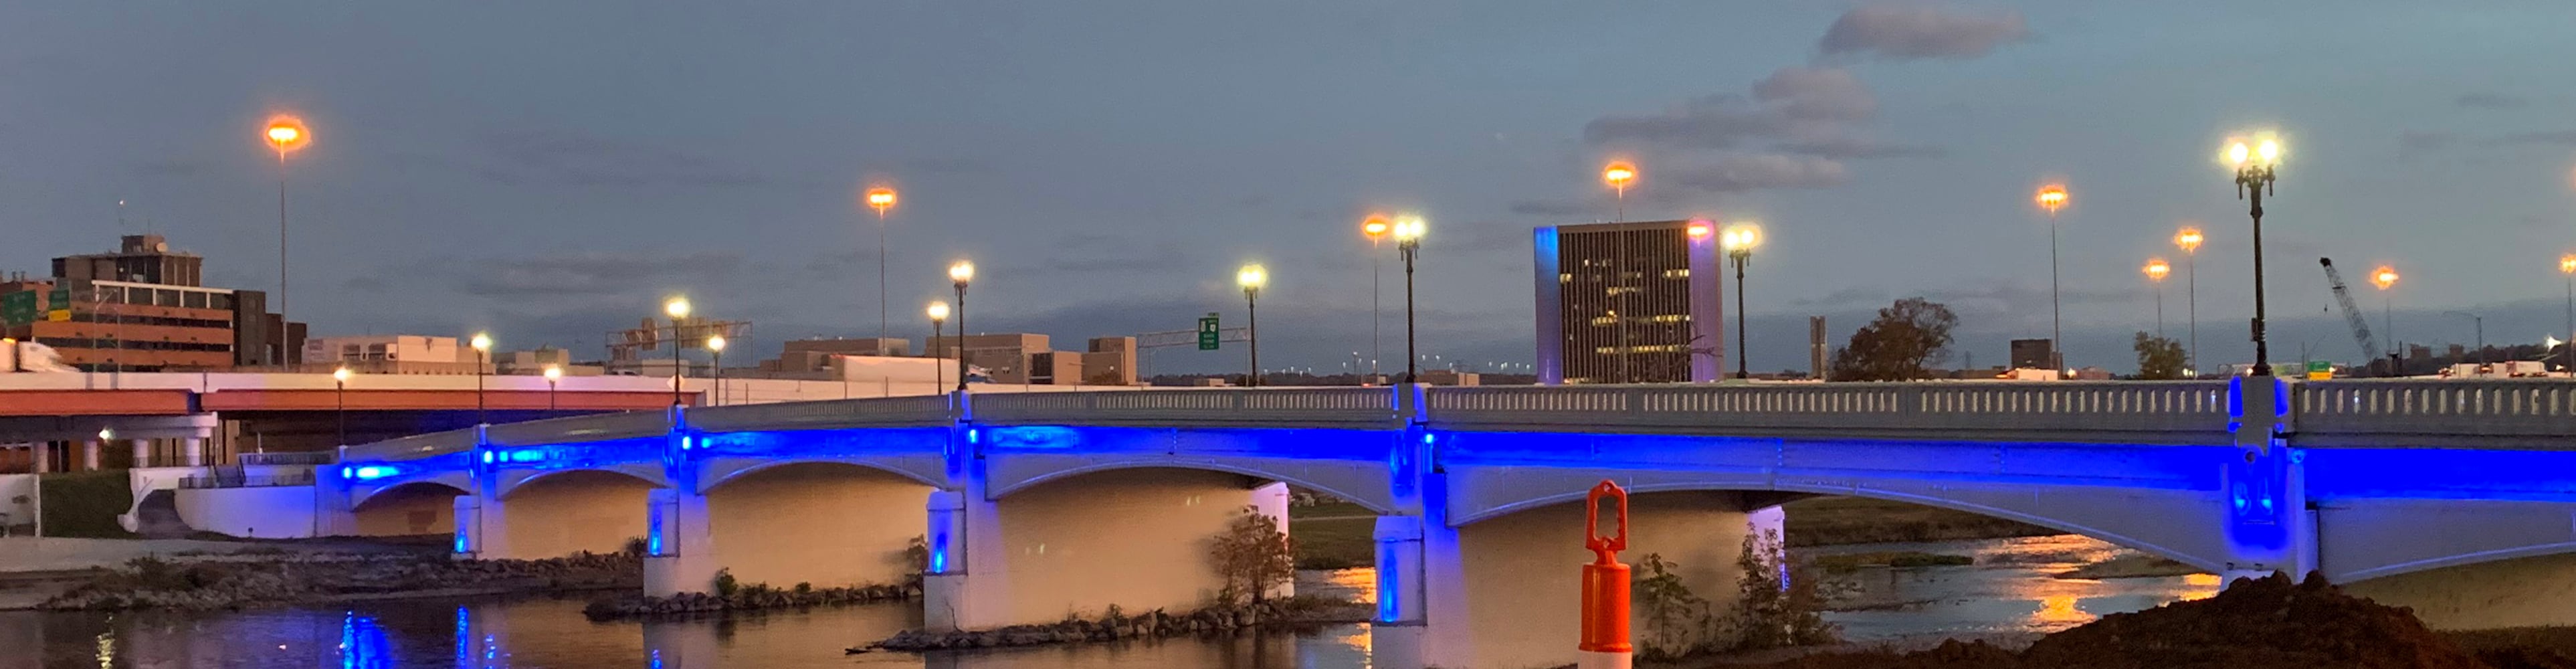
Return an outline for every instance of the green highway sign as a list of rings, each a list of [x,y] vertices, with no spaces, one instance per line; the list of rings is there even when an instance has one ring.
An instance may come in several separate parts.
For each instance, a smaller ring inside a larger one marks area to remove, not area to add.
[[[9,326],[27,325],[35,322],[37,314],[36,301],[37,294],[33,291],[22,291],[0,296],[0,323]]]
[[[1197,350],[1216,350],[1220,348],[1220,326],[1217,314],[1211,313],[1198,320],[1197,341]]]
[[[66,287],[59,287],[51,290],[48,300],[46,320],[56,322],[62,322],[69,321],[71,316],[71,290]]]

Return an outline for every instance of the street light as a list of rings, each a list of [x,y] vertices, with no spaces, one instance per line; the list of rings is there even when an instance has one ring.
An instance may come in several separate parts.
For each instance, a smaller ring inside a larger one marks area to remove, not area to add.
[[[952,282],[956,293],[955,314],[957,323],[958,343],[957,381],[956,392],[966,393],[968,368],[966,358],[965,295],[975,272],[974,264],[965,260],[958,260],[948,268],[948,275]]]
[[[2180,229],[2174,238],[2174,243],[2186,253],[2187,306],[2189,337],[2186,370],[2196,372],[2197,358],[2196,281],[2196,250],[2204,240],[2202,232],[2195,226],[2186,225]]]
[[[2571,337],[2568,343],[2563,345],[2567,350],[2567,361],[2563,368],[2569,371],[2572,376],[2576,376],[2576,253],[2560,257],[2559,267],[2563,275],[2568,277],[2567,321]]]
[[[353,371],[344,364],[336,368],[332,374],[335,382],[337,435],[337,444],[343,446],[347,445],[346,430],[346,406],[345,395],[346,385],[353,375]]]
[[[2157,336],[2161,339],[2165,337],[2163,306],[2162,282],[2172,269],[2164,259],[2152,256],[2142,270],[2155,286],[2156,308]]]
[[[1393,233],[1398,241],[1398,249],[1404,266],[1406,302],[1406,349],[1407,367],[1404,382],[1410,384],[1417,382],[1419,357],[1416,352],[1415,282],[1415,265],[1419,252],[1421,240],[1427,230],[1427,223],[1421,216],[1409,214],[1395,221]]]
[[[2373,270],[2370,277],[2371,282],[2383,294],[2384,320],[2384,330],[2390,340],[2392,365],[2397,367],[2391,370],[2393,374],[2402,376],[2403,344],[2394,336],[2393,319],[2393,294],[2388,291],[2399,282],[2401,276],[2391,266],[2382,265]]]
[[[934,360],[934,392],[945,384],[943,366],[935,362],[938,355],[936,340],[942,333],[942,325],[951,312],[948,303],[934,300],[927,305],[926,312],[932,326],[931,336],[925,350]]]
[[[1247,303],[1247,340],[1249,355],[1247,386],[1256,387],[1260,385],[1260,368],[1258,363],[1257,312],[1257,297],[1266,280],[1266,270],[1260,264],[1247,264],[1238,269],[1237,282],[1242,289]]]
[[[477,332],[470,340],[470,347],[477,352],[477,365],[475,369],[477,384],[478,424],[488,423],[485,395],[485,378],[489,365],[489,351],[493,343],[487,333]]]
[[[1617,203],[1615,211],[1614,222],[1624,222],[1624,190],[1638,177],[1638,170],[1631,164],[1624,161],[1615,161],[1605,167],[1602,174],[1605,182],[1613,187]]]
[[[549,385],[549,411],[558,409],[559,382],[563,376],[563,369],[557,364],[547,364],[543,370],[543,375]]]
[[[1371,214],[1362,221],[1361,230],[1372,246],[1372,333],[1371,366],[1368,372],[1372,377],[1377,373],[1376,360],[1382,356],[1382,266],[1383,254],[1380,248],[1380,241],[1391,233],[1393,227],[1388,218],[1380,214]],[[1359,370],[1354,366],[1353,374],[1360,374]]]
[[[2256,347],[2254,376],[2271,376],[2265,323],[2266,315],[2261,228],[2263,212],[2262,199],[2273,187],[2275,171],[2284,150],[2277,139],[2266,135],[2259,135],[2254,138],[2231,140],[2224,150],[2224,158],[2234,169],[2235,182],[2240,200],[2251,193],[2249,212],[2252,222],[2253,239],[2255,312],[2251,325],[2252,340]]]
[[[721,355],[728,343],[725,337],[720,334],[712,334],[705,341],[704,346],[711,351],[712,359],[712,379],[715,385],[713,405],[721,406],[724,398],[724,387],[721,376]]]
[[[2052,335],[2051,340],[2052,368],[2063,369],[2063,347],[2060,310],[2060,288],[2058,250],[2058,232],[2057,217],[2059,210],[2069,203],[2069,195],[2063,184],[2049,184],[2042,187],[2035,196],[2036,203],[2048,213],[2050,225],[2052,297]]]
[[[880,317],[880,346],[888,335],[889,329],[887,311],[887,257],[888,253],[887,234],[887,211],[897,203],[897,194],[894,189],[880,186],[866,190],[864,197],[865,204],[876,212],[879,221]]]
[[[2482,374],[2487,372],[2487,349],[2483,336],[2483,315],[2462,311],[2445,311],[2444,314],[2462,316],[2472,319],[2474,323],[2478,349],[2478,372]]]
[[[278,155],[279,167],[279,212],[280,282],[277,303],[277,313],[287,313],[287,175],[287,155],[304,147],[310,142],[310,131],[300,119],[291,115],[277,115],[269,119],[262,134]]]
[[[1749,379],[1747,368],[1747,353],[1745,287],[1745,268],[1753,251],[1762,241],[1762,232],[1758,224],[1751,222],[1739,222],[1728,226],[1721,234],[1720,243],[1733,263],[1737,293],[1737,309],[1738,341],[1737,352],[1738,370],[1736,379]],[[1705,226],[1695,224],[1690,227],[1691,234],[1698,236],[1707,235]]]
[[[675,296],[667,299],[664,305],[665,314],[670,318],[672,325],[671,352],[672,368],[671,382],[672,392],[672,406],[682,405],[682,376],[681,339],[683,335],[683,325],[693,308],[689,300],[682,296]]]

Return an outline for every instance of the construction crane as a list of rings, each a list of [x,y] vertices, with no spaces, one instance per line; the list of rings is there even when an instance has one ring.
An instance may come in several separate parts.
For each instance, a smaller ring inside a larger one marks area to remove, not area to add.
[[[2378,347],[2362,313],[2350,295],[2345,283],[2329,258],[2320,258],[2320,263],[2356,341],[2363,351],[2365,360],[2377,360],[2382,354],[2382,350]],[[2393,376],[2402,374],[2398,356],[2388,353],[2388,374]],[[2378,367],[2375,363],[2369,367]]]

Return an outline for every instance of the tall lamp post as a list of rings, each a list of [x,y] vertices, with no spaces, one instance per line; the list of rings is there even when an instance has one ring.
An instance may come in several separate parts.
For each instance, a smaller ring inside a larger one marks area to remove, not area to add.
[[[485,384],[489,366],[489,352],[493,342],[487,333],[478,332],[470,339],[470,346],[477,354],[477,364],[475,371],[477,382],[477,396],[478,424],[488,423],[485,395]]]
[[[1603,170],[1603,180],[1614,189],[1615,206],[1613,222],[1624,222],[1624,190],[1638,177],[1638,171],[1632,164],[1623,161],[1609,163]]]
[[[2035,196],[2036,203],[2047,212],[2049,219],[2051,256],[2052,308],[2051,364],[2053,369],[2064,370],[2060,306],[2060,288],[2058,250],[2058,211],[2070,202],[2068,192],[2062,184],[2049,184],[2041,188]]]
[[[672,297],[665,301],[664,310],[672,324],[671,353],[672,367],[671,383],[672,391],[672,406],[682,405],[682,372],[684,368],[681,355],[683,328],[686,319],[692,311],[693,307],[685,297]]]
[[[280,282],[277,303],[277,313],[287,313],[287,269],[288,265],[287,240],[287,158],[289,153],[299,150],[309,143],[310,131],[299,118],[289,115],[281,115],[270,118],[262,135],[278,154],[279,174],[279,244]],[[281,364],[287,362],[281,359],[277,361]],[[283,358],[287,353],[281,352]]]
[[[2563,275],[2567,276],[2568,287],[2567,310],[2567,322],[2571,337],[2569,341],[2562,345],[2567,349],[2566,362],[2562,368],[2570,372],[2571,376],[2576,376],[2576,254],[2562,255],[2559,261],[2559,267]]]
[[[1629,371],[1629,360],[1631,356],[1628,322],[1629,303],[1626,270],[1630,260],[1626,232],[1621,230],[1614,239],[1613,252],[1617,255],[1610,267],[1614,277],[1612,288],[1616,292],[1612,315],[1614,327],[1615,374],[1619,383],[1626,383],[1632,380]],[[1632,164],[1622,161],[1611,163],[1603,169],[1603,181],[1614,188],[1616,200],[1613,223],[1624,223],[1624,191],[1638,176],[1637,170]]]
[[[1738,343],[1736,353],[1738,368],[1736,378],[1740,380],[1749,379],[1746,328],[1747,308],[1745,302],[1745,270],[1753,251],[1762,241],[1762,232],[1758,224],[1750,222],[1738,222],[1727,227],[1721,234],[1721,245],[1732,262],[1734,270],[1736,290]],[[1692,234],[1702,236],[1706,234],[1704,226],[1692,226]]]
[[[1266,280],[1266,269],[1258,264],[1247,264],[1240,268],[1237,275],[1237,281],[1243,292],[1247,303],[1247,346],[1249,353],[1247,386],[1256,387],[1261,385],[1261,370],[1258,363],[1257,297]]]
[[[2403,355],[2403,343],[2394,336],[2393,319],[2393,295],[2390,291],[2400,280],[2400,274],[2390,266],[2382,264],[2371,272],[2370,281],[2383,294],[2384,331],[2390,340],[2389,354],[2392,359],[2392,365],[2402,365]],[[2392,375],[2404,376],[2402,368],[2392,369]]]
[[[2151,257],[2142,270],[2154,286],[2156,310],[2157,335],[2160,340],[2165,337],[2162,282],[2171,270],[2170,265],[2161,257]]]
[[[2247,140],[2232,140],[2225,149],[2224,157],[2235,169],[2235,181],[2240,199],[2251,193],[2249,212],[2252,222],[2255,312],[2251,325],[2251,334],[2255,349],[2253,376],[2269,376],[2273,374],[2268,357],[2261,224],[2263,214],[2262,199],[2272,188],[2282,148],[2275,138],[2258,138],[2250,145]]]
[[[936,340],[942,333],[943,324],[950,314],[950,306],[944,301],[931,301],[926,308],[926,313],[932,326],[930,340],[926,347],[926,352],[935,360],[938,356]],[[945,385],[944,369],[942,365],[934,363],[934,392]]]
[[[1416,383],[1418,379],[1418,356],[1416,352],[1415,269],[1421,241],[1427,229],[1427,222],[1420,215],[1407,215],[1395,221],[1393,233],[1398,241],[1399,254],[1404,265],[1406,305],[1406,352],[1407,362],[1404,383],[1409,384]]]
[[[713,334],[706,339],[704,346],[711,352],[712,380],[715,385],[713,405],[719,406],[723,405],[725,389],[721,376],[721,355],[728,343],[727,339],[720,334]]]
[[[965,312],[965,299],[969,285],[974,275],[975,267],[970,261],[960,260],[948,267],[948,275],[952,281],[956,296],[955,314],[957,325],[958,351],[956,392],[963,393],[967,391],[967,373],[966,348],[964,339],[966,335]]]
[[[866,191],[864,196],[865,204],[876,212],[879,223],[879,237],[880,301],[880,344],[889,334],[889,325],[886,294],[888,245],[887,240],[887,211],[897,203],[897,191],[887,187],[875,187]]]
[[[1384,215],[1371,214],[1362,221],[1361,230],[1371,243],[1372,275],[1372,346],[1370,354],[1370,367],[1365,373],[1373,377],[1377,371],[1377,360],[1382,357],[1382,274],[1383,254],[1379,243],[1391,233],[1393,226]],[[1358,375],[1364,373],[1354,365],[1353,374]]]
[[[547,364],[542,373],[549,386],[549,411],[558,409],[559,383],[563,376],[563,371],[560,365]]]
[[[343,446],[347,445],[346,430],[346,385],[353,375],[353,371],[344,364],[336,368],[332,374],[335,383],[337,435],[337,444]]]
[[[2205,239],[2201,231],[2195,226],[2185,226],[2179,230],[2173,240],[2186,255],[2187,303],[2189,347],[2187,353],[2186,372],[2196,376],[2197,354],[2196,284],[2196,250]]]
[[[2472,319],[2475,329],[2475,333],[2478,349],[2478,359],[2479,373],[2484,374],[2487,370],[2487,350],[2483,335],[2483,315],[2462,311],[2445,311],[2446,314],[2466,317]]]

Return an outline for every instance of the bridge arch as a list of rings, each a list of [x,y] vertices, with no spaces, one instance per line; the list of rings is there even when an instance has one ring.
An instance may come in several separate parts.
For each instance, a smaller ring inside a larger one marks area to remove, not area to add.
[[[352,509],[363,508],[372,499],[389,491],[425,484],[453,489],[462,494],[473,494],[474,483],[471,473],[464,470],[434,471],[428,475],[366,482],[351,486],[349,503]]]
[[[767,583],[782,587],[801,582],[825,587],[904,583],[921,570],[909,548],[913,541],[927,538],[929,497],[938,488],[914,474],[861,462],[825,459],[778,462],[737,470],[705,486],[705,518],[713,567],[724,569],[742,583]]]
[[[937,487],[946,483],[939,478],[893,463],[883,462],[875,458],[858,457],[848,458],[817,457],[784,459],[729,458],[711,459],[700,472],[697,488],[698,494],[711,494],[728,483],[778,469],[811,465],[852,468],[890,475],[928,486]]]
[[[1348,501],[1381,515],[1398,513],[1390,488],[1388,468],[1384,464],[1368,462],[1308,461],[1279,461],[1283,458],[1230,458],[1149,455],[1124,457],[1080,457],[1065,461],[1055,460],[1067,456],[1018,456],[1014,458],[1047,458],[1043,467],[1023,459],[995,469],[989,490],[995,500],[1047,483],[1107,472],[1146,469],[1177,469],[1236,474],[1320,492]]]
[[[634,463],[592,467],[537,470],[506,470],[496,474],[495,496],[504,500],[510,499],[531,484],[567,477],[588,478],[594,474],[630,479],[658,489],[671,486],[659,463]]]
[[[466,487],[434,478],[403,482],[369,490],[361,497],[355,497],[351,507],[352,528],[359,536],[398,536],[452,534],[455,529],[454,499],[459,496],[472,494]]]
[[[631,539],[645,538],[649,533],[649,499],[651,491],[663,487],[658,481],[617,469],[569,469],[543,472],[520,479],[502,492],[499,508],[505,518],[506,554],[491,556],[524,559],[557,557],[578,552],[611,553],[623,550]],[[483,513],[495,513],[488,505]]]

